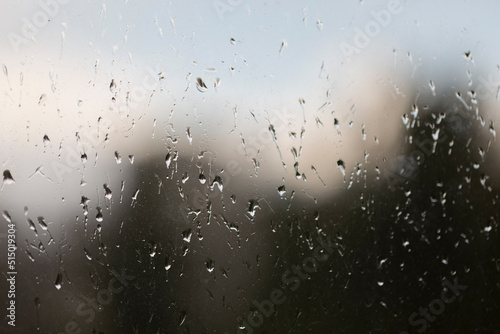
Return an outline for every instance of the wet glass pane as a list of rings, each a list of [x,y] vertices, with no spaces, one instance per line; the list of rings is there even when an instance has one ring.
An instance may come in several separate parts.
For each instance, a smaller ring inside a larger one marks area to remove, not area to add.
[[[3,311],[0,333],[491,333],[498,332],[500,259],[498,224],[500,213],[500,149],[496,134],[500,110],[499,4],[494,1],[408,1],[403,0],[319,1],[104,1],[42,0],[38,2],[5,2],[0,13],[0,164],[3,179],[0,188],[1,303]]]

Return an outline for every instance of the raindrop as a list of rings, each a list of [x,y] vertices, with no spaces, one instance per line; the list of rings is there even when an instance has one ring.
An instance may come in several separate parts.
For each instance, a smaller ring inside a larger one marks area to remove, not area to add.
[[[216,175],[213,180],[211,186],[210,184],[210,189],[213,190],[215,185],[216,185],[221,193],[223,189],[223,182],[221,177],[217,175]]]
[[[337,166],[341,171],[344,176],[345,176],[345,162],[344,164],[343,160],[338,160],[337,162]]]
[[[188,243],[191,241],[192,233],[193,233],[191,229],[188,229],[182,232],[183,240]]]
[[[168,153],[165,158],[165,162],[168,169],[169,168],[172,161],[172,154],[170,153]]]
[[[403,114],[402,117],[403,124],[408,128],[409,126],[409,120],[410,120],[407,114]]]
[[[230,43],[234,45],[236,44],[236,40],[234,38],[230,38]]]
[[[35,308],[38,309],[39,309],[41,302],[41,301],[39,297],[35,297],[34,301],[35,305]]]
[[[96,217],[96,221],[98,222],[102,222],[103,220],[102,209],[99,207],[97,207],[98,214],[97,212]]]
[[[111,200],[112,196],[112,192],[109,188],[107,184],[104,184],[103,187],[105,191],[105,197],[109,200]]]
[[[182,310],[179,322],[179,327],[182,326],[186,319],[187,314],[185,313],[187,312],[183,311]]]
[[[30,229],[34,232],[37,237],[38,235],[35,224],[34,223],[29,217],[27,220],[27,224],[28,223]]]
[[[4,211],[3,210],[2,215],[4,218],[9,224],[13,222],[12,221],[10,214],[6,211]]]
[[[48,226],[45,222],[44,219],[45,218],[40,216],[36,218],[38,219],[37,220],[39,224],[42,229],[42,230],[46,231],[48,230]]]
[[[191,130],[190,127],[187,127],[186,133],[188,141],[189,141],[189,142],[191,146],[192,140]]]
[[[62,285],[62,274],[60,273],[59,272],[56,278],[55,285],[56,289],[61,289]]]
[[[156,253],[157,244],[155,243],[151,246],[150,253],[150,257],[153,258],[155,257]]]
[[[3,175],[3,184],[6,185],[10,184],[14,184],[15,182],[11,173],[9,170],[4,170]]]
[[[211,273],[212,271],[213,273],[214,267],[214,261],[210,259],[207,259],[205,264],[206,264],[207,271]]]
[[[168,271],[171,267],[172,263],[171,262],[170,256],[168,254],[165,259],[165,270]]]
[[[286,50],[288,45],[286,40],[283,40],[279,51],[280,55]]]
[[[118,151],[115,151],[114,153],[115,159],[117,164],[120,164],[122,161],[121,157]]]
[[[199,177],[199,181],[201,184],[205,184],[206,180],[206,176],[205,178],[204,174],[200,173]]]
[[[217,92],[218,87],[220,86],[221,80],[220,78],[216,78],[214,84],[214,86]]]
[[[438,128],[436,128],[435,131],[434,130],[432,134],[433,140],[437,141],[439,137],[439,133],[440,129]]]
[[[43,138],[43,142],[44,146],[48,146],[47,145],[50,141],[49,137],[45,134]]]
[[[251,200],[247,203],[249,203],[249,207],[247,211],[248,214],[252,217],[254,217],[256,212],[256,209],[259,208],[260,208],[256,200]]]
[[[203,81],[199,76],[196,80],[196,85],[197,89],[201,92],[206,92],[208,89],[204,82]]]
[[[432,92],[433,96],[436,96],[435,89],[435,85],[433,81],[431,79],[429,82],[429,86]]]
[[[80,205],[84,206],[88,204],[90,201],[90,199],[86,198],[88,197],[82,196],[81,199]]]
[[[113,94],[115,91],[117,86],[113,78],[112,80],[109,87],[110,90]]]
[[[85,248],[84,249],[84,253],[86,257],[88,260],[92,260],[92,258],[89,251]]]
[[[281,186],[280,186],[277,188],[278,192],[278,193],[282,198],[286,193],[286,189],[284,185],[283,185]]]
[[[471,52],[470,50],[466,52],[465,51],[463,55],[467,60],[472,61],[473,61],[473,58],[471,56]]]
[[[321,31],[323,30],[323,22],[319,19],[317,19],[316,24],[317,24],[317,28]]]
[[[39,99],[38,104],[39,105],[40,105],[46,101],[47,99],[47,98],[46,94],[42,94]]]
[[[138,195],[140,191],[140,189],[137,189],[134,194],[132,198],[131,204],[132,208],[135,204],[137,200]]]

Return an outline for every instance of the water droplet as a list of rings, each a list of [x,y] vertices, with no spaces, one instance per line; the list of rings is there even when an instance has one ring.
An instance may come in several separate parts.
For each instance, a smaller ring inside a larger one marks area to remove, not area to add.
[[[35,297],[34,302],[36,310],[37,309],[39,309],[41,302],[41,301],[39,297]]]
[[[55,286],[57,290],[61,289],[62,285],[62,273],[58,273],[57,278],[56,276]]]
[[[230,38],[230,43],[234,45],[236,44],[236,40],[234,38]]]
[[[29,227],[33,232],[34,230],[35,235],[38,236],[38,235],[35,224],[34,223],[29,217],[27,220],[27,222]]]
[[[279,51],[280,55],[286,50],[288,45],[286,40],[283,40]]]
[[[184,241],[189,243],[191,239],[192,235],[192,233],[193,233],[191,229],[188,229],[182,232],[183,239]]]
[[[112,192],[109,188],[107,184],[104,184],[103,187],[105,191],[105,197],[109,200],[111,200],[112,196]]]
[[[179,322],[179,326],[178,327],[182,326],[186,319],[187,315],[185,311],[182,311],[181,314]]]
[[[216,185],[221,193],[223,189],[223,182],[221,177],[217,175],[216,175],[211,185],[210,184],[210,189],[213,190],[215,185]]]
[[[435,89],[435,85],[433,81],[431,79],[429,82],[429,86],[432,92],[433,96],[436,96]]]
[[[168,153],[165,158],[166,167],[169,168],[172,161],[172,154],[170,153]]]
[[[150,254],[149,254],[151,258],[154,258],[156,254],[157,245],[155,242],[150,248]]]
[[[252,200],[248,201],[249,205],[247,212],[252,218],[254,217],[256,213],[256,209],[259,208],[260,208],[257,202],[258,201]]]
[[[115,159],[117,164],[121,164],[122,161],[121,156],[118,151],[115,151],[114,153]]]
[[[471,52],[470,50],[465,52],[464,53],[463,55],[467,60],[472,61],[473,61],[473,58],[471,56]]]
[[[40,216],[36,218],[38,219],[37,220],[39,224],[42,229],[42,230],[47,231],[48,229],[48,225],[45,223],[44,218],[45,217]]]
[[[43,145],[46,146],[47,146],[50,141],[49,137],[45,134],[43,138]]]
[[[102,209],[99,207],[97,207],[97,211],[98,211],[96,215],[96,221],[98,222],[102,222],[103,220]]]
[[[132,197],[131,206],[134,206],[137,200],[138,195],[140,191],[140,189],[136,189],[136,190],[133,196]]]
[[[110,90],[113,94],[115,91],[117,86],[113,78],[112,80],[109,87]]]
[[[343,160],[338,160],[337,163],[338,168],[339,168],[344,176],[345,176],[345,162],[344,164]]]
[[[14,184],[15,182],[11,173],[9,170],[4,170],[3,175],[3,184],[6,185],[10,184]]]
[[[8,212],[4,210],[2,213],[2,215],[4,218],[9,224],[13,222],[12,221],[11,217]]]
[[[39,105],[43,104],[47,99],[47,98],[46,94],[42,94],[39,99],[38,104]]]
[[[407,114],[406,113],[402,115],[402,120],[404,125],[408,128],[409,126],[409,122],[410,120]]]
[[[220,78],[216,78],[214,82],[214,86],[216,90],[217,91],[220,85],[221,81],[221,80]]]
[[[199,181],[201,184],[205,184],[206,180],[206,176],[205,178],[204,174],[200,173],[199,177]]]
[[[280,186],[277,188],[278,192],[278,193],[282,198],[286,193],[286,189],[284,185],[283,185],[281,186]]]
[[[493,122],[490,122],[490,125],[489,130],[491,134],[492,132],[493,137],[496,138],[496,132],[493,126]]]
[[[319,19],[317,19],[316,24],[317,24],[317,28],[321,31],[323,30],[323,22]]]
[[[86,257],[88,260],[92,260],[92,256],[91,256],[89,251],[85,248],[84,249],[84,253]]]
[[[439,135],[440,129],[438,128],[436,128],[432,133],[433,140],[437,141],[439,137]]]
[[[167,255],[165,259],[165,270],[167,271],[171,268],[172,262],[171,264],[171,259],[169,255]]]
[[[205,264],[206,264],[207,271],[211,273],[212,271],[213,273],[214,267],[214,261],[210,259],[207,259]]]
[[[203,81],[199,76],[196,80],[196,85],[197,89],[201,92],[206,92],[208,89]]]
[[[191,130],[190,127],[187,127],[186,133],[188,141],[189,141],[189,142],[191,146],[192,140]]]
[[[90,199],[86,198],[88,197],[82,196],[81,199],[80,205],[84,206],[88,204],[90,201]]]

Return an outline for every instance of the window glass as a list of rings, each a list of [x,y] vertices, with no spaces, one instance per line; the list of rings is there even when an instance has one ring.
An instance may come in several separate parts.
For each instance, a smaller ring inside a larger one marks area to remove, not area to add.
[[[496,131],[499,122],[500,86],[498,2],[381,0],[341,1],[250,1],[246,0],[174,1],[89,1],[43,0],[36,2],[6,2],[0,12],[0,162],[3,180],[0,186],[0,235],[3,318],[0,333],[369,333],[493,332],[498,329],[500,252],[498,235],[500,151]]]

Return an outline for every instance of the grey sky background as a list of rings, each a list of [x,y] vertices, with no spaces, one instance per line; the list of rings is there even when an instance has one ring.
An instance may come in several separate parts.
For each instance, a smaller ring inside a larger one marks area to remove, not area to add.
[[[53,7],[32,38],[23,37],[24,17],[31,21],[44,10],[37,2],[4,1],[0,19],[0,60],[9,75],[0,74],[0,160],[5,169],[11,169],[18,180],[29,186],[28,178],[41,164],[49,177],[56,178],[53,161],[68,154],[67,148],[99,154],[98,167],[116,168],[113,151],[133,154],[140,161],[156,154],[163,155],[166,147],[174,147],[188,157],[202,150],[212,150],[220,161],[234,159],[245,165],[249,176],[253,173],[250,157],[260,162],[260,176],[274,186],[284,178],[306,192],[320,196],[343,186],[343,177],[336,167],[337,160],[342,159],[350,168],[363,161],[366,150],[371,156],[366,168],[373,170],[378,161],[392,153],[402,127],[400,116],[414,102],[416,94],[430,94],[429,80],[433,81],[438,95],[451,88],[463,91],[483,86],[483,105],[498,106],[496,93],[500,76],[499,23],[496,16],[500,5],[495,1],[401,1],[402,11],[392,15],[387,25],[369,39],[369,44],[350,57],[344,56],[341,45],[355,46],[356,35],[374,21],[373,12],[387,10],[390,1],[232,1],[233,6],[224,1],[72,1]],[[271,141],[258,144],[262,148],[256,156],[241,157],[237,152],[242,140],[267,133],[270,120],[276,121],[278,145],[288,169],[285,173],[275,144]],[[82,136],[96,128],[111,135],[106,145],[79,144],[74,140],[76,131]],[[310,176],[308,183],[295,180],[291,147],[302,148],[301,163]],[[72,167],[75,180],[99,171]],[[327,190],[309,170],[312,164],[328,185]],[[300,133],[303,126],[305,130],[304,142],[289,137],[290,132]],[[209,89],[202,93],[196,87],[197,77],[201,77]],[[108,129],[96,126],[99,117],[109,124]],[[338,132],[333,129],[334,117],[342,121]],[[193,135],[192,145],[186,138],[187,126]],[[26,38],[15,48],[12,38]],[[42,139],[46,133],[51,143],[45,148]],[[221,86],[214,90],[215,78],[220,78]],[[179,139],[175,145],[167,139],[168,135]],[[497,114],[490,114],[486,120],[498,120]],[[110,90],[111,79],[116,83],[115,91]],[[220,12],[220,4],[226,4],[226,11]],[[363,140],[361,130],[366,130],[367,138]],[[469,51],[472,58],[467,60],[464,53]]]

